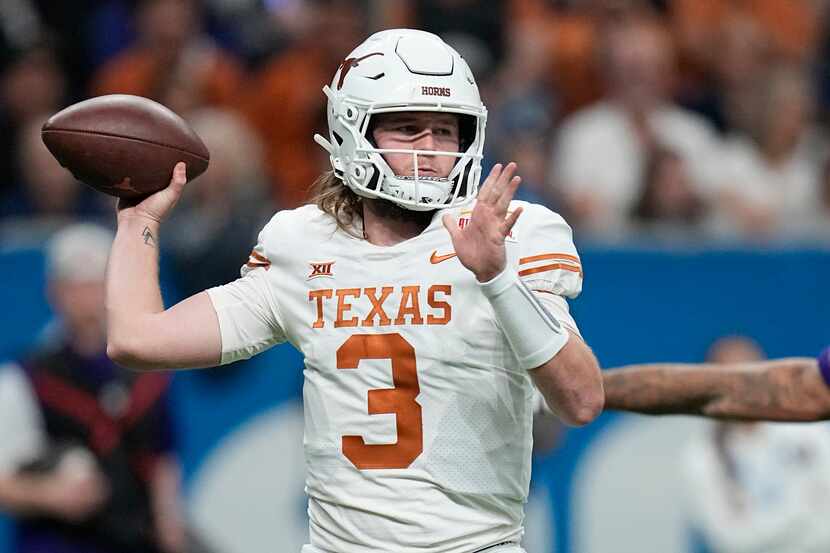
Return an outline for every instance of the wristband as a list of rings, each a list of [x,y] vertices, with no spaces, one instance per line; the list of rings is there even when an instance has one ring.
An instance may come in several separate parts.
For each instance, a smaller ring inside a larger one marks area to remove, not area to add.
[[[539,302],[521,280],[513,268],[508,267],[490,281],[479,284],[481,290],[492,306],[497,320],[507,340],[521,367],[526,370],[536,368],[550,360],[562,349],[569,339],[569,332]]]
[[[826,347],[818,357],[818,364],[821,375],[826,385],[830,388],[830,347]]]

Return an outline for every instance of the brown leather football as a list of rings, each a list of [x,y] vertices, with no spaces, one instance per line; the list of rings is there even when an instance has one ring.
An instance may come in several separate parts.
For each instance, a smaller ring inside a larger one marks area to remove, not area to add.
[[[102,192],[131,200],[165,188],[169,183],[175,164],[180,161],[186,162],[188,180],[192,180],[208,169],[209,153],[203,142],[182,118],[164,106],[146,98],[128,95],[107,95],[86,100],[68,107],[51,117],[42,127],[42,140],[55,158],[79,180]]]

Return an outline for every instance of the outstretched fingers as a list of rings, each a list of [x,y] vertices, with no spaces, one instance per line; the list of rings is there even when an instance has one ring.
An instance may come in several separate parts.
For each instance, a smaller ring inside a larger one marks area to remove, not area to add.
[[[495,206],[507,188],[508,188],[517,168],[516,163],[511,162],[504,166],[496,165],[487,180],[483,189],[486,191],[486,194],[479,198],[479,201]],[[495,172],[498,167],[499,171]]]
[[[502,172],[503,168],[502,164],[495,164],[484,182],[477,197],[478,202],[488,202],[493,195],[494,191],[494,185],[498,180]]]
[[[491,200],[494,205],[497,204],[507,188],[508,188],[517,168],[517,164],[513,162],[509,162],[504,168],[494,183]]]
[[[496,210],[499,215],[506,214],[508,208],[521,182],[521,177],[515,176],[509,180],[497,201],[495,205]]]
[[[513,228],[523,211],[522,207],[518,207],[507,216],[503,223],[502,228],[502,233],[505,237],[509,235]]]

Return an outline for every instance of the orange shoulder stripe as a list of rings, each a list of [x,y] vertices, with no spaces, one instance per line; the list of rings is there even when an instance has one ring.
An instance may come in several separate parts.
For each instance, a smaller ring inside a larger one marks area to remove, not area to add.
[[[254,250],[252,251],[246,264],[247,267],[252,268],[264,267],[267,271],[271,264],[270,260],[266,257],[260,254]]]
[[[536,255],[522,258],[519,259],[519,265],[538,261],[557,259],[555,260],[565,260],[573,262],[579,266],[581,260],[577,257],[569,254],[559,253],[551,253],[547,254]]]
[[[556,263],[532,268],[524,269],[519,271],[518,274],[520,277],[547,271],[558,270],[563,270],[578,273],[582,276],[582,271],[580,267],[575,265],[560,263]]]
[[[258,261],[270,264],[270,260],[266,257],[260,254],[255,250],[252,250],[250,257]]]

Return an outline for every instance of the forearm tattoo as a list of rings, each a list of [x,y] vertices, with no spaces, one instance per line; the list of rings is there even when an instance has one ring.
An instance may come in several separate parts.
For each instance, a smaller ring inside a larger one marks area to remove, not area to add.
[[[821,386],[815,365],[809,361],[769,365],[765,370],[749,371],[737,374],[731,390],[722,402],[727,415],[737,418],[781,420],[813,420],[826,417],[830,396],[826,387]]]
[[[145,244],[151,247],[156,247],[156,240],[149,226],[145,226],[142,232],[142,236]]]
[[[825,387],[818,385],[816,368],[808,360],[757,365],[740,370],[729,370],[716,366],[680,367],[634,367],[607,372],[604,380],[607,408],[651,414],[694,414],[725,418],[787,420],[811,420],[825,416],[830,405],[830,395]]]

